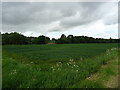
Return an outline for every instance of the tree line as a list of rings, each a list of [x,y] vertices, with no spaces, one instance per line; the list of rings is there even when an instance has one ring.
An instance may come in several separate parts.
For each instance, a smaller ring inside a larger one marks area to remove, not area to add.
[[[28,37],[16,32],[11,32],[13,33],[6,33],[2,34],[2,44],[5,45],[12,45],[16,44],[14,45],[29,44],[47,44],[51,43],[56,44],[72,44],[87,43],[118,43],[120,40],[120,39],[112,39],[111,37],[108,39],[100,38],[96,38],[85,36],[76,36],[70,35],[66,36],[65,34],[62,34],[60,38],[57,39],[53,38],[50,40],[50,38],[46,36],[42,35],[37,37]]]

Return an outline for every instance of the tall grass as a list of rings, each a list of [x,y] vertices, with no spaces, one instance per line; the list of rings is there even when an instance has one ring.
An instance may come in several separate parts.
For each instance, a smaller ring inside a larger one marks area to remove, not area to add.
[[[81,57],[81,59],[76,61],[77,60],[71,59],[67,62],[66,63],[58,62],[56,64],[49,66],[45,65],[44,68],[41,68],[41,65],[37,65],[32,62],[27,64],[21,63],[19,61],[9,57],[4,58],[3,61],[3,88],[67,88],[71,87],[78,82],[80,83],[80,82],[92,74],[98,71],[101,66],[101,65],[106,64],[107,61],[117,56],[117,49],[115,48],[111,48],[113,49],[108,49],[105,53],[95,57],[94,58],[86,59],[83,60]]]

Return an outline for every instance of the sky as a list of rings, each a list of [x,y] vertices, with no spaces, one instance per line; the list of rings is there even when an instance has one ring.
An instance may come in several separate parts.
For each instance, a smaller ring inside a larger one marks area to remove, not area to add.
[[[2,5],[2,33],[9,32],[18,32],[23,34],[26,36],[32,36],[36,37],[42,35],[49,36],[47,37],[54,38],[58,38],[62,35],[60,34],[65,34],[66,36],[71,34],[75,36],[88,36],[96,38],[110,38],[110,37],[114,38],[118,38],[118,3],[116,2],[3,2]]]

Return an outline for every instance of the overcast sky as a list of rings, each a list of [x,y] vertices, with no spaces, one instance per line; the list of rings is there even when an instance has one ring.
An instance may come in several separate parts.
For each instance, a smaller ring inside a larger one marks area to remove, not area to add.
[[[118,37],[118,3],[112,2],[103,3],[99,2],[74,2],[76,3],[68,2],[48,2],[50,3],[44,2],[8,2],[10,3],[6,2],[2,3],[2,22],[3,28],[2,32],[18,32],[23,34],[27,36],[34,36],[45,35],[50,37],[51,38],[58,38],[63,34],[67,35],[71,34],[77,36],[85,35],[86,36],[105,38],[111,38],[109,37],[116,38]]]

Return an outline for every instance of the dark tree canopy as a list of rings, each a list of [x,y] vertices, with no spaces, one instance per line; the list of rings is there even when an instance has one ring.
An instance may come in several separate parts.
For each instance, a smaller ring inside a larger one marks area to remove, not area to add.
[[[4,45],[8,44],[6,45],[13,44],[47,44],[50,40],[50,38],[45,36],[33,37],[27,37],[21,34],[15,32],[13,33],[7,34],[9,33],[2,34],[2,44]]]
[[[8,34],[9,33],[2,34],[2,43],[5,44],[27,44],[27,38],[23,35],[16,32],[12,33]]]
[[[50,43],[63,44],[72,44],[87,43],[118,43],[120,40],[120,39],[113,39],[110,37],[109,39],[97,38],[90,37],[84,36],[77,36],[69,35],[67,36],[64,34],[63,33],[59,39],[52,38],[52,40],[49,39],[51,38],[41,35],[43,36],[35,37],[27,37],[19,33],[15,32],[11,33],[6,33],[2,34],[2,44],[5,45],[9,45],[16,44],[14,45],[27,44],[46,44]]]

